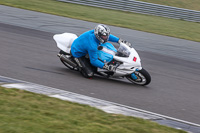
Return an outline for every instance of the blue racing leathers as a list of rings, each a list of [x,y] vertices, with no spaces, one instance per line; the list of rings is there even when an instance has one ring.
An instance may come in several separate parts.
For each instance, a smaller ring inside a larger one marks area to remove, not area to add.
[[[104,64],[104,63],[99,60],[98,57],[97,52],[98,54],[97,50],[98,52],[98,46],[100,45],[100,41],[96,38],[94,34],[94,30],[91,30],[86,32],[81,35],[76,39],[74,41],[72,44],[71,48],[71,52],[73,56],[73,57],[78,58],[85,56],[87,54],[89,54],[90,59],[90,63],[94,66],[96,67],[103,68]],[[110,34],[108,42],[109,41],[114,42],[118,42],[119,40],[119,38],[115,36]]]

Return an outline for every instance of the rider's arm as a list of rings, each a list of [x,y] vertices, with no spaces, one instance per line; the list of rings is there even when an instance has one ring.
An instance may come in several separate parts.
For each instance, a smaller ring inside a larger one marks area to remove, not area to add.
[[[110,33],[109,40],[107,41],[115,42],[121,44],[119,43],[124,43],[129,46],[131,46],[131,43],[127,42],[127,41],[117,37],[111,34]]]
[[[104,63],[99,60],[98,57],[97,53],[97,49],[95,50],[96,49],[92,50],[89,50],[88,53],[90,58],[90,62],[93,66],[101,68],[103,68],[104,64]]]
[[[117,43],[119,40],[119,38],[111,34],[110,35],[108,41],[115,42]]]

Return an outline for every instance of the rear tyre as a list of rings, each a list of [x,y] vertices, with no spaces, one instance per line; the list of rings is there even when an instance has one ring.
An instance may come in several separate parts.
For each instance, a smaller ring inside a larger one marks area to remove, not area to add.
[[[151,81],[151,77],[149,73],[143,68],[144,69],[138,70],[140,71],[135,71],[134,74],[136,75],[137,79],[133,79],[131,76],[131,75],[126,76],[127,79],[134,84],[141,85],[141,86],[148,85]]]

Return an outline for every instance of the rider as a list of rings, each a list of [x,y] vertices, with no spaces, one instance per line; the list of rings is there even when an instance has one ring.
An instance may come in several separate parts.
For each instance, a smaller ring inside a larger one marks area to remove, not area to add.
[[[103,24],[100,24],[96,26],[94,30],[91,30],[86,32],[81,35],[76,39],[74,41],[72,44],[71,49],[71,53],[75,60],[79,66],[80,70],[84,77],[92,77],[94,73],[93,72],[92,66],[93,66],[105,69],[110,71],[114,71],[115,67],[113,65],[109,65],[106,63],[104,63],[99,60],[97,55],[98,47],[101,43],[104,43],[108,41],[115,42],[119,42],[117,43],[123,42],[128,44],[126,45],[130,45],[131,44],[127,42],[111,34],[110,35],[110,30],[107,26]],[[86,58],[84,57],[88,54],[89,56],[89,60]]]

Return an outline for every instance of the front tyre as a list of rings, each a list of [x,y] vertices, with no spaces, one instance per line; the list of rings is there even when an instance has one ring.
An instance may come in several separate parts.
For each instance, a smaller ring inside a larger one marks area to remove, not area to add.
[[[126,78],[131,82],[135,84],[145,86],[143,85],[148,85],[151,81],[151,77],[149,73],[143,68],[144,69],[138,70],[140,71],[135,71],[134,73],[137,78],[138,79],[133,79],[131,75],[127,75]]]

